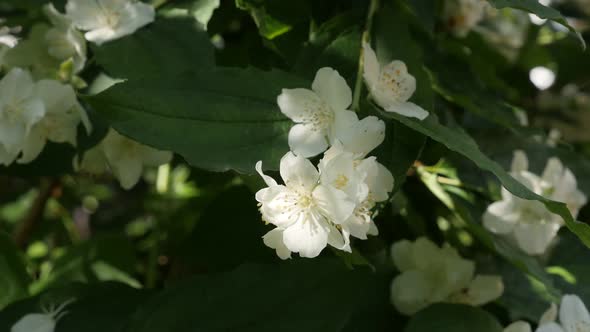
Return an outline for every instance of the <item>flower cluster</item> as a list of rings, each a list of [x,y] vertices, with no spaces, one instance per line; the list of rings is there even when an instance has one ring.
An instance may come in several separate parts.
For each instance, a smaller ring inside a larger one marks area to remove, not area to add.
[[[537,328],[534,332],[586,332],[590,331],[590,314],[584,304],[578,296],[574,295],[564,295],[561,300],[561,304],[559,310],[559,323],[557,323],[558,309],[556,305],[552,304],[550,308],[542,315]],[[532,330],[529,323],[522,321],[517,321],[504,329],[504,332],[531,332]]]
[[[502,293],[504,288],[501,277],[493,275],[475,275],[475,265],[473,261],[462,258],[454,248],[445,243],[443,247],[439,247],[427,238],[422,237],[413,242],[405,240],[394,243],[391,252],[394,263],[401,273],[393,281],[391,285],[391,300],[397,310],[406,315],[411,315],[434,303],[443,302],[461,303],[476,306],[482,305],[498,298]]]
[[[74,76],[85,68],[87,55],[86,40],[99,44],[128,35],[154,20],[154,8],[143,3],[129,0],[108,1],[104,0],[69,0],[66,5],[66,14],[61,14],[50,2],[43,9],[51,25],[40,24],[33,27],[28,38],[19,42],[8,27],[0,29],[0,64],[9,71],[0,82],[0,164],[28,163],[37,158],[48,141],[77,145],[77,127],[82,122],[88,134],[92,128],[83,107],[78,102],[74,88],[78,86]],[[173,153],[157,150],[126,138],[111,129],[108,134],[98,146],[86,152],[82,158],[76,157],[74,164],[80,170],[92,173],[101,173],[110,169],[125,189],[133,187],[139,180],[144,166],[156,166],[169,162]],[[67,67],[66,73],[60,72]]]
[[[289,143],[291,150],[280,160],[280,173],[285,185],[281,185],[262,172],[262,163],[258,161],[256,168],[268,186],[255,193],[263,219],[277,227],[264,236],[264,243],[277,251],[278,256],[286,260],[294,251],[304,257],[316,257],[329,244],[337,249],[350,251],[350,236],[366,240],[368,234],[378,234],[372,219],[375,205],[388,199],[388,194],[393,190],[393,175],[373,157],[365,157],[385,139],[385,124],[376,117],[369,116],[359,120],[355,112],[347,110],[352,101],[352,93],[345,80],[332,68],[321,68],[316,75],[311,89],[284,89],[277,99],[281,111],[296,123],[289,132]],[[326,151],[316,168],[308,158]]]
[[[490,205],[483,216],[484,226],[493,233],[513,236],[519,247],[527,253],[533,255],[539,255],[544,253],[556,235],[563,222],[561,217],[548,211],[541,202],[521,199],[513,195],[502,187],[502,199]],[[581,207],[586,204],[587,198],[577,187],[577,182],[573,173],[561,163],[559,159],[554,157],[549,159],[542,175],[538,176],[528,170],[528,159],[523,151],[517,150],[514,154],[511,169],[511,175],[532,191],[537,194],[553,200],[566,203],[572,215],[576,217]]]
[[[15,67],[0,81],[0,164],[8,166],[14,162],[23,163],[28,163],[35,159],[42,151],[47,141],[76,145],[78,124],[82,121],[89,132],[90,126],[83,108],[79,105],[72,87],[53,80],[42,80],[35,82],[29,72]]]

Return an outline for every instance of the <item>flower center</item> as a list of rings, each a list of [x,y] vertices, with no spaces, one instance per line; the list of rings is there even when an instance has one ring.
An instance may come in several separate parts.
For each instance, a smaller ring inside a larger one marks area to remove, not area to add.
[[[334,121],[334,113],[330,106],[323,101],[318,99],[319,100],[310,100],[305,102],[303,106],[305,110],[306,116],[305,122],[312,124],[314,131],[325,131],[329,129]]]
[[[342,189],[342,188],[346,187],[349,181],[348,176],[347,178],[344,174],[340,174],[334,179],[333,184],[333,186],[338,189]]]
[[[300,208],[307,208],[313,205],[313,200],[310,194],[300,194],[298,199],[297,202],[297,206],[298,204]]]

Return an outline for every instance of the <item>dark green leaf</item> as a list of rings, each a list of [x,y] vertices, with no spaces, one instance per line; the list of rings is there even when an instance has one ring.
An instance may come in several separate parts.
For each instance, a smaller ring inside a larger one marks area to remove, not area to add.
[[[198,22],[191,18],[180,17],[178,18],[158,18],[153,24],[141,29],[133,34],[117,40],[93,47],[93,51],[96,58],[96,62],[104,68],[108,74],[117,78],[136,78],[148,76],[173,75],[192,70],[197,70],[214,65],[214,57],[213,48],[208,36],[200,27]]]
[[[500,332],[504,329],[495,318],[484,310],[474,307],[464,305],[446,304],[436,304],[421,311],[412,317],[404,332],[476,332]]]
[[[279,71],[266,72],[255,69],[217,68],[192,74],[168,78],[162,77],[128,81],[114,86],[100,94],[87,98],[88,103],[116,129],[123,134],[141,142],[165,150],[171,150],[180,154],[192,165],[210,170],[221,171],[232,169],[246,173],[252,173],[256,162],[261,159],[266,168],[277,168],[279,159],[288,151],[287,134],[292,124],[280,111],[275,101],[282,88],[309,87],[310,83]]]
[[[30,281],[30,278],[26,270],[25,264],[23,259],[20,255],[18,249],[14,244],[10,236],[7,234],[0,232],[0,309],[11,303],[28,295],[28,285]]]
[[[244,265],[231,272],[223,274],[197,276],[165,290],[142,307],[134,316],[130,322],[127,332],[152,332],[171,331],[178,332],[201,331],[273,331],[319,331],[323,332],[340,331],[358,317],[354,315],[355,310],[367,310],[367,304],[375,303],[374,296],[381,300],[376,302],[381,304],[385,311],[394,310],[387,304],[389,276],[381,279],[367,269],[348,270],[338,259],[292,260],[280,265]],[[381,326],[376,327],[371,330],[382,331],[392,329],[385,321]]]

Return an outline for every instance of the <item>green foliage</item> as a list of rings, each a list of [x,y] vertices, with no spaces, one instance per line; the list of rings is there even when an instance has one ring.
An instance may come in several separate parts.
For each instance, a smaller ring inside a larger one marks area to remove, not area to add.
[[[494,332],[499,332],[503,330],[502,326],[499,323],[493,316],[483,310],[463,305],[439,304],[430,307],[420,312],[413,317],[404,331],[409,332],[446,331],[466,332],[471,331]]]
[[[289,120],[280,113],[276,104],[276,97],[282,88],[308,86],[307,82],[279,71],[266,72],[256,69],[217,68],[169,78],[159,77],[132,80],[119,84],[100,94],[86,99],[115,129],[146,144],[165,150],[172,150],[183,156],[191,165],[210,170],[223,171],[231,169],[251,173],[257,160],[262,160],[266,167],[277,169],[279,159],[288,148],[286,138],[290,125]],[[152,127],[152,123],[158,123],[158,127]]]

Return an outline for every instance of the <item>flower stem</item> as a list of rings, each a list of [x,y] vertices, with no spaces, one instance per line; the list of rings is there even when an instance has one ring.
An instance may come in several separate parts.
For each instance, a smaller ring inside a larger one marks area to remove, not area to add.
[[[362,44],[361,49],[359,56],[358,67],[353,96],[352,109],[356,112],[360,111],[359,110],[360,97],[362,89],[363,70],[364,62]],[[379,0],[371,0],[368,11],[367,16],[365,28],[362,35],[361,39],[361,43],[368,42],[370,43],[372,26],[373,22],[373,18],[379,6]]]

